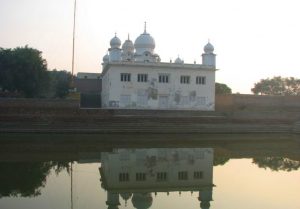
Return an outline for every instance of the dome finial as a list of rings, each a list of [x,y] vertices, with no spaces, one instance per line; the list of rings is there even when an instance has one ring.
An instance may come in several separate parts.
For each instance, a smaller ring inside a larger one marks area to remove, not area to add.
[[[144,32],[146,35],[147,31],[146,33],[147,22],[145,20],[144,25]]]

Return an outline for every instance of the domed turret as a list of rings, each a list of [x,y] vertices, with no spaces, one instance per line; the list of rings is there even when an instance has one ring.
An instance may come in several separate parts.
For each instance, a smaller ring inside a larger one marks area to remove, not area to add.
[[[146,52],[150,52],[152,54],[154,51],[155,46],[155,42],[152,36],[148,33],[147,34],[146,27],[146,22],[145,25],[144,33],[139,36],[135,41],[134,46],[136,50],[136,53],[140,55],[144,54]]]
[[[209,41],[204,47],[204,52],[207,53],[213,53],[214,51],[214,47],[213,46]]]
[[[115,37],[112,38],[110,42],[111,49],[112,48],[119,48],[121,45],[121,41],[116,35],[115,33]]]
[[[208,66],[215,68],[216,66],[216,55],[214,53],[214,49],[213,45],[209,42],[204,46],[204,53],[202,55],[202,64]]]
[[[132,198],[132,202],[133,206],[137,209],[147,209],[151,207],[153,200],[152,195],[151,197],[151,193],[143,193],[145,194],[138,193],[134,193]]]
[[[115,33],[115,37],[111,39],[110,44],[111,48],[109,50],[109,61],[112,62],[117,62],[121,61],[122,57],[121,59],[121,51],[120,47],[121,45],[121,41],[116,35]]]

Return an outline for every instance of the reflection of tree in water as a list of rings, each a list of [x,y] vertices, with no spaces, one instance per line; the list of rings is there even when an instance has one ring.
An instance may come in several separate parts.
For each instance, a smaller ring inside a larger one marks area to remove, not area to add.
[[[69,169],[69,164],[66,162],[40,162],[28,163],[22,162],[20,163],[0,163],[0,198],[3,196],[15,196],[30,197],[37,196],[41,194],[41,190],[46,184],[46,178],[50,173],[51,169],[53,168],[56,174],[57,174],[65,169],[68,171]]]
[[[257,165],[258,165],[258,167],[267,169],[268,168],[272,170],[273,171],[280,171],[280,170],[284,171],[288,171],[297,170],[300,166],[300,161],[292,160],[288,158],[280,157],[265,157],[261,158],[253,158],[253,163]]]
[[[226,164],[230,159],[229,157],[225,157],[221,156],[223,157],[214,157],[214,161],[213,165],[215,166],[222,165]]]

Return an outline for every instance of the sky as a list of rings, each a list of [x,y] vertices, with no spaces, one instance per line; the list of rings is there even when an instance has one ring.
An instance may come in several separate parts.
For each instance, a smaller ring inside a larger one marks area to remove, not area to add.
[[[176,59],[178,55],[187,63],[201,63],[201,56],[204,46],[208,40],[214,45],[217,56],[217,66],[216,81],[227,84],[236,93],[250,93],[255,83],[262,79],[275,76],[292,77],[300,78],[300,14],[299,10],[300,4],[299,0],[175,0],[171,1],[155,0],[148,1],[138,0],[77,0],[77,13],[75,57],[75,72],[101,72],[102,57],[106,54],[110,40],[116,32],[122,43],[127,39],[128,33],[133,41],[143,32],[144,22],[147,21],[147,30],[155,40],[156,44],[155,52],[160,55],[163,62],[168,62]],[[71,72],[73,12],[74,0],[0,0],[0,48],[13,48],[27,45],[43,52],[43,57],[47,60],[49,69],[67,70]]]

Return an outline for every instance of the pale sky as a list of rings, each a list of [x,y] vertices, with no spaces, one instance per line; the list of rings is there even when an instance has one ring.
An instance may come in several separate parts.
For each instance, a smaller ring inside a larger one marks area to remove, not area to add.
[[[155,52],[159,54],[163,62],[169,62],[170,58],[175,60],[178,54],[186,63],[201,62],[203,47],[209,38],[214,47],[217,58],[217,66],[216,81],[225,83],[232,88],[233,92],[250,93],[254,83],[263,78],[278,76],[287,77],[291,76],[300,78],[300,14],[299,10],[300,4],[299,0],[175,0],[171,1],[155,0],[148,1],[136,0],[77,0],[78,7],[76,40],[75,72],[101,72],[101,66],[102,58],[109,47],[109,42],[116,32],[122,42],[127,39],[128,32],[133,42],[143,31],[144,21],[147,21],[147,31],[154,37],[156,44]],[[48,69],[71,70],[73,7],[73,0],[0,0],[0,47],[9,48],[27,45],[38,49],[43,52],[43,56],[48,62]]]

